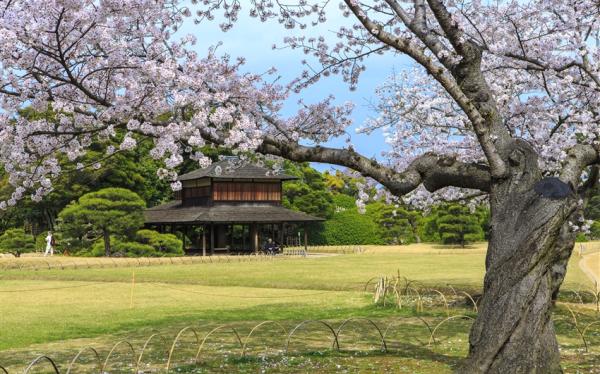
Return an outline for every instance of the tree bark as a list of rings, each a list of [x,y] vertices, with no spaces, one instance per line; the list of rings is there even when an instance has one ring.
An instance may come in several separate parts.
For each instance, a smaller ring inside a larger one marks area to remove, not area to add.
[[[109,230],[103,230],[103,238],[105,250],[105,255],[106,257],[110,257],[111,253],[110,238],[110,233],[107,231]]]
[[[536,165],[537,159],[527,147],[519,147],[514,155],[511,177],[494,185],[490,194],[491,216],[491,235],[487,254],[483,296],[478,316],[471,330],[469,356],[460,373],[561,373],[560,356],[552,319],[553,301],[565,276],[567,263],[575,241],[575,234],[570,228],[568,223],[577,213],[577,198],[575,194],[559,199],[545,197],[534,190],[534,185],[542,178]]]

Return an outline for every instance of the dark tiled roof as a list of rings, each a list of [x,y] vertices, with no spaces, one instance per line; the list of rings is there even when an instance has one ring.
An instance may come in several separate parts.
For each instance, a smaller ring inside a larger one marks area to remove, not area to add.
[[[144,213],[146,223],[206,223],[213,222],[217,223],[236,222],[244,223],[253,222],[300,222],[323,221],[323,219],[306,214],[302,212],[293,211],[277,205],[259,204],[221,204],[213,206],[199,206],[185,207],[181,205],[180,201],[173,201],[153,208],[147,209]]]
[[[297,179],[297,177],[285,174],[274,174],[273,171],[250,163],[245,163],[239,166],[230,160],[226,159],[224,160],[212,163],[208,168],[200,169],[178,176],[180,181],[196,179],[205,177],[220,178],[251,179],[267,179],[290,180]]]

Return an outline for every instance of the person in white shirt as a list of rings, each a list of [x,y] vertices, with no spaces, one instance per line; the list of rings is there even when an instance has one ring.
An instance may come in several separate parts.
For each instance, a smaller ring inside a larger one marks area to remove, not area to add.
[[[46,241],[46,249],[44,255],[44,257],[49,256],[47,255],[53,256],[54,250],[53,245],[54,245],[53,241],[54,242],[53,238],[52,231],[48,231],[48,233],[45,239]]]

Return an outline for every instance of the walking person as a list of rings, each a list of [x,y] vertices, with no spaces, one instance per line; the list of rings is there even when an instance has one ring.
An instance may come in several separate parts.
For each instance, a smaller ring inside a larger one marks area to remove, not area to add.
[[[54,248],[55,242],[52,232],[53,231],[48,231],[48,233],[45,239],[46,243],[46,249],[44,255],[44,257],[49,256],[47,255],[53,256],[54,252]]]

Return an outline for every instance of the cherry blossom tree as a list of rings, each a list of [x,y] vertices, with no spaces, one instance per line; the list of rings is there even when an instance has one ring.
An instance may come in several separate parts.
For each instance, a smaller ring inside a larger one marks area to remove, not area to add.
[[[481,309],[471,331],[469,356],[461,370],[466,373],[560,372],[560,356],[551,318],[552,306],[564,277],[578,228],[585,225],[581,212],[590,189],[598,182],[600,98],[599,2],[590,0],[473,1],[433,0],[344,0],[334,10],[348,17],[349,25],[336,31],[334,44],[324,36],[286,36],[284,45],[307,55],[303,74],[285,86],[271,83],[265,76],[239,73],[243,61],[217,57],[214,52],[200,58],[191,48],[195,36],[173,37],[186,18],[209,23],[219,14],[223,31],[233,28],[242,10],[264,22],[274,20],[287,29],[327,30],[329,2],[262,0],[204,0],[185,5],[176,0],[6,0],[0,4],[0,158],[15,190],[11,199],[0,204],[0,209],[28,196],[37,201],[52,189],[52,178],[64,171],[58,157],[68,157],[72,168],[88,167],[77,162],[91,143],[123,136],[118,150],[107,146],[107,154],[134,148],[140,136],[154,139],[153,157],[165,161],[159,175],[172,181],[174,189],[180,188],[174,171],[186,155],[205,165],[209,162],[198,149],[208,143],[300,161],[324,162],[348,167],[384,186],[390,194],[415,202],[486,197],[491,208],[491,228]],[[351,104],[336,106],[332,97],[315,104],[300,103],[297,115],[286,119],[278,112],[288,96],[331,74],[338,74],[354,88],[369,57],[383,52],[410,57],[415,64],[382,83],[377,105],[380,115],[360,128],[365,132],[382,129],[391,148],[384,163],[360,155],[351,146],[333,149],[319,144],[342,134],[350,124]],[[18,115],[25,106],[54,113],[50,118],[31,120]]]

